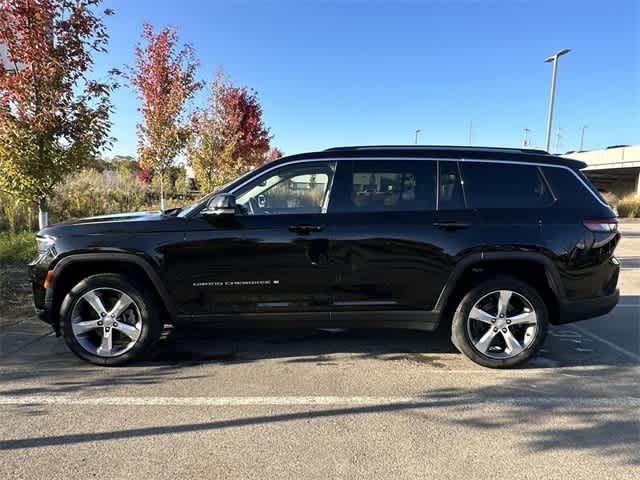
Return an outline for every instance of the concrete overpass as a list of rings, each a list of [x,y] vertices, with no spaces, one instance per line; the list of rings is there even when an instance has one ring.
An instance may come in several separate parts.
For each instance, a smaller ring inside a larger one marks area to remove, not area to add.
[[[568,152],[562,156],[582,161],[588,165],[584,172],[599,190],[611,192],[620,197],[634,192],[640,195],[640,145],[626,146],[615,146],[600,150],[573,152]]]

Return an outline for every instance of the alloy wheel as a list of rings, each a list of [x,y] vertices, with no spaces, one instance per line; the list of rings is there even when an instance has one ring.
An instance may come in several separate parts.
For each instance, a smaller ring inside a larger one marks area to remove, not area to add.
[[[112,288],[96,288],[85,293],[78,299],[73,308],[71,316],[71,325],[73,334],[78,343],[88,352],[99,357],[113,357],[124,354],[134,346],[140,337],[142,330],[142,319],[139,308],[131,297],[122,291]]]
[[[498,290],[487,294],[475,303],[468,316],[467,323],[467,332],[473,346],[478,352],[487,357],[495,359],[508,359],[516,356],[526,349],[534,340],[538,332],[538,319],[534,308],[529,300],[521,294],[510,290]]]

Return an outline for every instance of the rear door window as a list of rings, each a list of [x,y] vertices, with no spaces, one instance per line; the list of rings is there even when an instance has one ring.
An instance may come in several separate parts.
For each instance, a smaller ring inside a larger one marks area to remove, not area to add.
[[[554,200],[537,166],[501,163],[491,163],[464,161],[460,163],[467,203],[470,208],[539,208],[551,205]]]
[[[352,163],[353,167],[346,185],[348,193],[342,201],[331,206],[332,211],[370,212],[399,211],[436,210],[436,161],[413,161],[397,160],[381,161],[357,160]]]

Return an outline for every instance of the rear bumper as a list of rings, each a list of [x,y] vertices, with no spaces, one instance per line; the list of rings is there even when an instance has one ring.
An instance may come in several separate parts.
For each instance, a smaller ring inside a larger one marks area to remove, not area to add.
[[[611,295],[576,301],[561,301],[559,307],[559,316],[551,323],[558,324],[563,324],[587,319],[604,315],[610,312],[617,305],[619,298],[619,290],[617,289]]]

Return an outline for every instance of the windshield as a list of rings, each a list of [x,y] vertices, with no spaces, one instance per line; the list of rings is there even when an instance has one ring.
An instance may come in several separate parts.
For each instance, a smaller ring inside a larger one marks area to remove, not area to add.
[[[234,184],[248,177],[256,171],[251,169],[250,171],[228,182],[217,189],[205,195],[198,200],[192,204],[188,206],[181,209],[177,215],[179,217],[185,217],[195,211],[201,206],[209,202],[209,200],[219,193],[223,193],[230,187]]]

